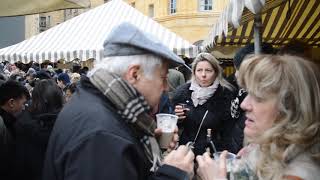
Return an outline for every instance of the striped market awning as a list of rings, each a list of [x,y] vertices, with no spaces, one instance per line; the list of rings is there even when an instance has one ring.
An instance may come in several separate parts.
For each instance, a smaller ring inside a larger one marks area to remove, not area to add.
[[[0,17],[18,16],[23,15],[42,13],[59,10],[65,9],[76,8],[85,8],[90,7],[90,0],[38,0],[1,0],[0,13]]]
[[[262,19],[262,41],[265,42],[270,43],[275,46],[282,46],[294,40],[302,41],[314,47],[320,47],[320,4],[319,0],[266,0],[261,11]],[[253,37],[254,31],[254,15],[249,9],[245,8],[240,18],[239,27],[235,28],[237,25],[231,22],[226,22],[226,18],[221,17],[219,22],[214,26],[208,38],[205,42],[204,45],[207,50],[211,49],[215,46],[241,46],[254,41]],[[221,16],[228,16],[227,14],[228,6]],[[224,35],[224,29],[228,36]],[[233,26],[228,26],[228,24],[233,24]],[[257,0],[250,0],[255,1]]]
[[[68,62],[78,58],[81,61],[85,61],[89,59],[101,60],[103,57],[103,43],[113,28],[123,22],[129,22],[135,25],[142,30],[151,34],[159,39],[160,41],[177,54],[187,57],[195,57],[198,51],[198,48],[156,22],[121,0],[113,0],[109,2],[58,25],[48,30],[22,42],[12,46],[0,49],[0,61],[8,61],[12,63],[19,61],[23,63],[27,63],[31,61],[41,63],[47,60],[54,62],[61,60]]]

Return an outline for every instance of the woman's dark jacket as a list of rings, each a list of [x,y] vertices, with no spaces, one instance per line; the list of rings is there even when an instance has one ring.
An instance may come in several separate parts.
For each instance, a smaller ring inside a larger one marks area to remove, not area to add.
[[[47,146],[51,132],[59,111],[54,112],[50,113],[37,114],[33,114],[28,111],[24,111],[19,117],[15,126],[16,130],[16,141],[15,164],[15,179],[40,180],[42,172],[43,167],[43,163],[46,151]]]
[[[209,98],[205,104],[194,107],[191,97],[192,92],[189,88],[191,84],[190,82],[179,87],[176,91],[173,98],[173,104],[176,105],[179,103],[185,103],[190,110],[191,111],[186,111],[187,118],[181,121],[178,125],[182,132],[180,139],[180,144],[185,144],[190,141],[194,140],[202,119],[207,109],[208,113],[204,121],[197,139],[195,143],[194,151],[197,156],[204,153],[207,146],[207,142],[206,137],[207,133],[207,129],[212,129],[212,139],[215,146],[218,151],[227,150],[230,152],[236,153],[239,149],[237,145],[233,142],[232,137],[232,129],[235,123],[230,116],[230,103],[232,96],[232,92],[226,88],[223,88],[220,84],[216,91],[211,98]]]
[[[185,172],[176,168],[166,165],[159,168],[155,174],[150,172],[151,163],[146,158],[142,145],[128,124],[116,113],[116,109],[104,95],[92,85],[88,79],[84,77],[81,81],[80,85],[70,102],[65,105],[58,117],[54,127],[49,141],[43,173],[43,180],[86,180],[90,179],[99,180],[130,180],[157,179],[184,179],[188,177]]]

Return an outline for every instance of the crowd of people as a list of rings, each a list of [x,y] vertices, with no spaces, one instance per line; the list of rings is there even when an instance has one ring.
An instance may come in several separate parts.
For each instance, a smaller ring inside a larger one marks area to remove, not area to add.
[[[58,115],[64,104],[68,102],[75,91],[81,75],[85,75],[87,67],[81,68],[79,65],[75,64],[70,72],[57,69],[56,71],[50,64],[40,69],[38,65],[32,64],[29,68],[16,66],[15,64],[3,63],[1,66],[0,94],[1,104],[0,112],[1,128],[1,146],[0,151],[1,163],[0,164],[1,168],[0,175],[1,179],[41,179],[43,163],[50,135]]]
[[[104,59],[96,63],[89,72],[87,67],[75,66],[69,71],[58,70],[50,65],[41,69],[36,65],[23,70],[10,63],[0,64],[0,179],[60,180],[103,179],[171,179],[184,180],[188,179],[217,180],[227,179],[226,157],[227,151],[238,155],[236,162],[244,167],[250,179],[269,180],[317,180],[320,176],[320,69],[308,59],[298,54],[288,55],[284,50],[279,53],[268,44],[263,44],[261,48],[263,55],[254,55],[254,46],[250,44],[238,50],[234,58],[235,73],[226,78],[220,63],[211,53],[201,52],[188,64],[156,39],[128,23],[123,23],[113,30],[103,44]],[[158,139],[162,134],[162,130],[157,128],[155,116],[158,113],[170,113],[178,116],[178,124],[168,149],[160,149]],[[223,152],[219,160],[212,158],[213,151],[208,152],[208,129],[212,130],[210,139],[214,144],[214,150]],[[188,73],[181,73],[177,67],[189,66],[193,69]]]

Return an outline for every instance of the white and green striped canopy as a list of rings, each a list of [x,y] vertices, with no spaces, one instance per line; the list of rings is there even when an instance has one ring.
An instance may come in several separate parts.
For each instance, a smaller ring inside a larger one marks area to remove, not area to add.
[[[31,61],[42,63],[43,61],[48,60],[52,62],[55,62],[62,59],[68,62],[78,58],[82,61],[89,59],[101,60],[103,57],[103,43],[113,28],[123,22],[128,22],[135,25],[142,30],[151,34],[159,39],[164,44],[178,55],[182,55],[188,57],[195,57],[198,51],[198,48],[161,25],[121,0],[113,0],[109,2],[71,19],[20,43],[1,49],[0,50],[0,62],[3,61],[15,62],[20,61],[23,63],[27,63]]]

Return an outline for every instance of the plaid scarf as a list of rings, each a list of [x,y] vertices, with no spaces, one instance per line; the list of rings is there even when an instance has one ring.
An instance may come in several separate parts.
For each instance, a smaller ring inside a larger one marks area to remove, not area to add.
[[[97,69],[89,78],[91,83],[105,95],[117,109],[117,113],[126,121],[136,134],[143,146],[146,155],[148,159],[152,164],[150,171],[155,171],[161,164],[161,152],[158,144],[155,138],[154,133],[156,126],[154,119],[149,115],[150,107],[147,103],[144,97],[133,87],[119,76],[104,69]]]

